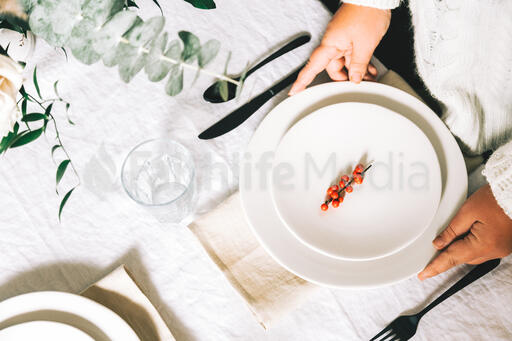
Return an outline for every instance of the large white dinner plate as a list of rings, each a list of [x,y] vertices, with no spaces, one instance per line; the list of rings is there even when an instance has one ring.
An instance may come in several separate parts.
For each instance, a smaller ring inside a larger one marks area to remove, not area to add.
[[[431,242],[435,236],[448,222],[465,200],[467,192],[467,176],[464,162],[461,152],[452,135],[441,120],[423,103],[416,98],[398,89],[381,84],[366,82],[357,85],[347,82],[333,82],[312,87],[283,101],[270,112],[258,127],[247,148],[240,177],[240,189],[242,205],[248,221],[256,237],[268,253],[281,265],[296,275],[314,283],[327,286],[349,288],[374,287],[393,283],[411,277],[424,267],[435,254]],[[303,117],[323,107],[342,102],[362,102],[380,105],[403,115],[422,129],[434,147],[440,164],[442,183],[442,193],[438,211],[431,224],[423,234],[407,247],[389,256],[370,261],[351,261],[329,257],[306,246],[291,234],[281,221],[274,207],[270,194],[271,172],[274,151],[287,130]]]
[[[285,134],[275,152],[271,192],[277,212],[285,224],[296,237],[312,248],[333,257],[355,260],[367,260],[382,257],[398,251],[411,243],[422,234],[431,222],[437,210],[441,192],[441,180],[439,164],[434,148],[422,130],[405,117],[386,108],[373,104],[348,102],[330,105],[315,111],[298,122]],[[326,189],[338,182],[341,174],[350,174],[357,163],[367,164],[371,161],[372,167],[366,172],[363,184],[353,184],[354,192],[346,194],[339,208],[331,208],[324,213],[319,206],[327,199]]]
[[[23,323],[35,321],[50,321],[65,324],[79,329],[87,334],[97,341],[140,341],[136,334],[122,318],[109,309],[87,298],[69,293],[48,291],[29,293],[13,297],[0,302],[0,330]]]
[[[46,321],[33,321],[18,324],[7,328],[0,331],[0,340],[3,341],[81,341],[94,341],[94,339],[77,328],[61,323]]]

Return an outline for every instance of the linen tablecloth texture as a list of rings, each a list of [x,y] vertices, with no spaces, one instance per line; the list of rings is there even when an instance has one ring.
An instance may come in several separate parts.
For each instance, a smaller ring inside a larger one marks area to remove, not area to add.
[[[211,212],[204,215],[188,226],[191,231],[195,234],[211,258],[222,271],[232,285],[247,303],[262,327],[268,328],[272,322],[299,305],[317,286],[296,276],[285,269],[267,254],[251,231],[242,209],[239,192],[235,192],[227,199]],[[389,70],[380,78],[378,82],[398,88],[416,97],[421,99],[407,83],[395,71]]]
[[[175,339],[158,312],[140,288],[123,264],[112,272],[97,282],[85,289],[80,295],[91,299],[105,306],[113,311],[126,321],[131,327],[142,341],[175,341]]]

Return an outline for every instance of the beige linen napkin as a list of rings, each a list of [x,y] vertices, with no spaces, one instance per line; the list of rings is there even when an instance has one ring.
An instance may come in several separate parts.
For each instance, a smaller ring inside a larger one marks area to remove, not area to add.
[[[124,265],[122,265],[105,277],[84,290],[81,295],[91,299],[105,306],[115,312],[128,323],[142,341],[175,341],[175,339],[157,311],[130,275]]]
[[[231,284],[245,300],[260,323],[267,328],[271,322],[298,306],[316,286],[297,277],[286,270],[270,257],[259,244],[249,227],[242,210],[238,192],[232,195],[214,210],[201,217],[189,226],[206,250],[211,258],[223,272]],[[394,71],[390,70],[380,78],[379,82],[398,88],[422,100],[407,83]]]

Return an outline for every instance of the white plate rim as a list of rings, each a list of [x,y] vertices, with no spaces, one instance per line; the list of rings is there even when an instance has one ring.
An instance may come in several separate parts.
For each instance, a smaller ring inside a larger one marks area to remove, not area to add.
[[[357,85],[349,82],[330,82],[311,87],[296,95],[286,99],[278,105],[263,119],[246,148],[246,153],[252,153],[259,148],[260,154],[274,151],[265,149],[265,144],[274,143],[276,146],[280,139],[291,125],[303,116],[325,105],[347,101],[360,101],[381,105],[403,114],[403,110],[407,110],[407,117],[416,124],[420,122],[427,123],[429,127],[421,127],[433,144],[439,159],[443,180],[443,192],[438,212],[431,227],[418,239],[400,252],[377,260],[378,262],[387,261],[391,267],[390,269],[374,267],[371,279],[360,278],[350,279],[344,274],[339,274],[339,269],[352,267],[355,262],[330,258],[311,250],[300,249],[298,240],[292,240],[285,236],[298,253],[286,256],[286,247],[271,247],[268,242],[276,243],[276,237],[262,230],[262,224],[251,219],[250,191],[245,189],[252,179],[245,171],[240,173],[240,197],[243,211],[251,229],[259,242],[269,255],[279,264],[289,271],[310,282],[327,287],[352,289],[371,288],[388,285],[407,279],[422,269],[435,254],[436,250],[430,245],[430,241],[449,221],[456,211],[463,203],[467,195],[467,174],[462,154],[452,134],[437,115],[427,106],[417,98],[395,87],[373,82],[363,82]],[[427,239],[429,246],[425,245],[420,248],[423,253],[421,261],[411,262],[399,266],[390,263]],[[280,129],[278,141],[269,143],[265,129]],[[332,265],[315,274],[310,268],[325,263]],[[291,107],[299,104],[303,106],[302,112],[293,111]],[[264,217],[272,211],[257,214]],[[449,168],[445,161],[450,158]],[[402,110],[395,110],[398,106]],[[442,161],[439,152],[443,157]]]
[[[64,335],[67,337],[75,337],[80,336],[80,340],[84,340],[93,341],[94,339],[88,334],[78,328],[64,323],[52,321],[46,321],[39,320],[35,321],[30,321],[12,325],[1,330],[0,331],[0,338],[5,337],[5,333],[12,333],[13,331],[17,332],[19,330],[29,328],[45,328],[51,326],[58,328],[67,332],[65,333],[72,332],[74,335]],[[32,332],[36,332],[41,330],[36,330]],[[53,332],[56,330],[52,329],[51,331]],[[15,336],[19,337],[19,335],[11,335]],[[60,337],[59,340],[63,340]],[[54,336],[54,340],[56,340]]]
[[[0,325],[4,328],[15,324],[2,325],[8,321],[18,316],[47,310],[52,311],[56,311],[75,315],[86,320],[93,325],[112,341],[140,341],[137,335],[124,319],[108,308],[88,298],[78,295],[65,292],[53,291],[37,291],[23,294],[12,297],[0,302]],[[78,327],[73,324],[65,321],[55,321],[73,326]],[[40,319],[29,319],[23,322],[42,320]]]
[[[436,194],[434,203],[435,210],[432,215],[428,220],[428,224],[419,233],[419,234],[393,250],[384,254],[378,256],[365,258],[348,258],[322,249],[318,246],[311,243],[306,240],[292,227],[287,223],[285,218],[277,207],[274,188],[272,184],[270,191],[271,197],[273,204],[276,208],[276,212],[282,222],[294,237],[312,249],[329,257],[337,258],[352,261],[368,261],[388,256],[405,248],[412,243],[424,233],[435,216],[438,208],[441,197],[441,172],[438,157],[436,152],[430,141],[423,131],[410,120],[406,117],[396,112],[384,107],[369,103],[355,102],[342,102],[325,106],[312,112],[307,115],[308,118],[331,108],[336,108],[348,104],[353,104],[377,107],[383,109],[399,119],[405,121],[412,126],[426,139],[433,154],[434,154],[435,162],[432,169],[435,174],[435,182],[439,188],[438,190],[439,194]],[[292,125],[283,136],[283,138],[295,127],[307,117],[304,118]],[[276,148],[276,150],[281,146],[282,138]]]

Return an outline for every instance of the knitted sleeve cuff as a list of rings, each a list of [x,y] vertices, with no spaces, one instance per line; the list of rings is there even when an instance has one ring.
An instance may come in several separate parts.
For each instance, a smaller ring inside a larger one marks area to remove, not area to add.
[[[498,203],[507,215],[512,219],[512,140],[495,151],[489,159],[483,172],[489,183],[495,198]]]
[[[382,9],[391,9],[395,8],[399,6],[401,0],[344,0],[343,3],[347,3],[364,6],[377,8]]]

